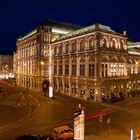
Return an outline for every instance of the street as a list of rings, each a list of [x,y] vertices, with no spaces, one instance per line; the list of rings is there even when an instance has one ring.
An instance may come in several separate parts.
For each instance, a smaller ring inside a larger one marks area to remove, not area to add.
[[[102,137],[102,140],[109,140],[114,139],[112,140],[117,140],[119,135],[124,140],[130,139],[130,129],[134,130],[135,134],[140,133],[140,109],[139,111],[140,105],[140,100],[138,95],[134,98],[130,98],[125,101],[120,102],[112,104],[102,103],[94,103],[85,101],[70,97],[62,95],[55,95],[54,99],[50,99],[48,96],[44,97],[42,93],[39,93],[31,91],[25,92],[25,90],[19,87],[16,87],[1,81],[0,83],[0,87],[2,87],[4,94],[0,96],[0,140],[14,140],[22,135],[29,134],[50,134],[52,129],[58,126],[64,125],[68,125],[73,128],[73,108],[81,104],[85,109],[86,118],[85,125],[85,131],[86,139],[92,139],[96,140]],[[99,121],[99,113],[103,111],[102,121]],[[108,124],[107,121],[108,117],[110,117],[110,121]]]

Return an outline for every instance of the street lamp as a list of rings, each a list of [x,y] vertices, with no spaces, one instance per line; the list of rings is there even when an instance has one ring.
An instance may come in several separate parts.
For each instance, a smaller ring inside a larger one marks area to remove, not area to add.
[[[50,41],[50,32],[49,35],[49,97],[52,98],[53,98],[53,94],[52,81],[52,55]]]
[[[95,103],[97,101],[98,91],[95,91]]]
[[[41,65],[44,65],[44,63],[45,62],[41,61]]]

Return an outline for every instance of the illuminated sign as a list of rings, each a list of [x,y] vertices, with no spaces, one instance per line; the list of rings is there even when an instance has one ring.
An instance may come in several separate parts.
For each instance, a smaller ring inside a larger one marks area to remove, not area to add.
[[[85,119],[84,108],[74,108],[74,140],[84,140],[84,135],[85,131],[84,133],[85,129],[84,131],[85,124],[83,123],[85,123]]]

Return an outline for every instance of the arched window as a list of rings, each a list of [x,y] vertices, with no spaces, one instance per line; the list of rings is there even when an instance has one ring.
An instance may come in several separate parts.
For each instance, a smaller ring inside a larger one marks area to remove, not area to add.
[[[77,67],[76,62],[76,58],[73,58],[72,63],[72,75],[75,76],[76,76],[76,71]]]
[[[80,76],[85,76],[85,63],[84,58],[81,58],[80,63]]]
[[[59,54],[62,54],[62,49],[63,51],[62,46],[63,45],[60,45],[59,48]]]
[[[107,47],[107,42],[106,38],[103,38],[102,41],[102,47]]]
[[[93,49],[95,46],[95,42],[94,38],[90,38],[89,41],[89,49]]]
[[[73,53],[76,52],[76,42],[73,42],[72,45],[72,51]]]
[[[120,49],[126,49],[126,48],[125,44],[123,40],[121,40],[120,43]]]
[[[112,42],[111,46],[112,48],[116,48],[116,42],[117,41],[113,40],[112,40],[111,44]]]
[[[54,61],[54,74],[57,75],[57,63],[58,62]]]
[[[59,61],[59,75],[62,75],[63,72],[62,61]]]
[[[108,75],[108,69],[109,57],[107,56],[102,56],[101,61],[101,67],[100,65],[101,73],[101,77],[107,77]]]
[[[91,77],[95,76],[95,58],[92,56],[90,56],[89,61],[89,76]]]
[[[68,53],[69,51],[69,44],[66,44],[65,48],[65,52]]]
[[[69,59],[66,59],[65,62],[65,75],[69,75]]]
[[[84,40],[81,40],[80,43],[80,51],[84,51],[85,45],[85,44]]]

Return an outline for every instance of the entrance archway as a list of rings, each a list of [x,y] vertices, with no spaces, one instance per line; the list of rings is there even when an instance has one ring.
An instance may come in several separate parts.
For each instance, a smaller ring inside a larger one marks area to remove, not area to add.
[[[44,80],[42,83],[42,91],[44,92],[44,96],[46,96],[46,92],[49,92],[49,81],[48,80]]]

